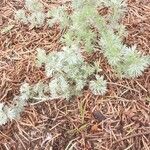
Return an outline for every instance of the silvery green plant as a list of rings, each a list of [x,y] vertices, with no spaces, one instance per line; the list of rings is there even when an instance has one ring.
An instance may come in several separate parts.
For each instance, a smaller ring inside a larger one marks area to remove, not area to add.
[[[48,11],[46,15],[48,19],[47,18],[47,23],[49,27],[52,27],[55,23],[59,23],[60,24],[62,28],[66,28],[69,24],[69,14],[66,9],[66,8],[62,6],[58,6],[60,7],[54,8]]]
[[[61,27],[66,31],[61,40],[65,46],[62,51],[47,54],[43,49],[37,49],[37,64],[39,67],[44,66],[46,75],[50,80],[46,83],[41,82],[30,86],[26,83],[21,86],[20,95],[14,99],[14,103],[9,107],[0,102],[0,125],[7,123],[10,120],[17,119],[27,103],[27,100],[50,100],[58,98],[70,99],[74,96],[79,96],[87,85],[94,95],[104,95],[107,90],[107,83],[103,76],[98,75],[99,71],[97,65],[87,63],[81,53],[81,45],[88,52],[92,52],[98,50],[94,47],[98,47],[100,52],[106,57],[109,63],[120,77],[132,78],[140,76],[146,68],[148,68],[150,64],[150,56],[146,56],[136,50],[136,45],[129,47],[123,43],[123,38],[126,33],[125,27],[119,23],[120,18],[121,18],[126,10],[126,4],[121,0],[72,0],[72,12],[68,14],[67,7],[61,6],[54,10],[50,10],[46,15],[44,12],[44,8],[42,4],[36,0],[26,0],[25,3],[26,11],[22,9],[16,12],[16,19],[26,24],[31,24],[32,27],[38,27],[43,26],[47,18],[48,27],[52,27],[54,23],[60,23]],[[97,9],[107,7],[111,12],[104,16],[99,14]]]
[[[123,43],[118,35],[113,34],[113,31],[109,30],[111,31],[109,31],[102,33],[100,42],[99,43],[100,46],[104,55],[108,60],[109,63],[112,67],[117,72],[118,76],[128,78],[134,78],[140,76],[146,68],[148,68],[150,64],[150,56],[143,55],[141,52],[136,50],[136,46],[134,45],[130,47],[126,47],[128,46],[124,44]]]
[[[25,9],[21,9],[17,11],[16,11],[15,15],[15,19],[23,23],[23,24],[27,24],[25,25],[29,24],[31,28],[36,27],[40,27],[44,25],[46,18],[45,12],[44,11],[44,7],[42,3],[41,3],[37,0],[25,0]]]
[[[84,45],[85,49],[88,51],[92,51],[94,47],[94,42],[96,42],[96,33],[91,30],[92,26],[95,22],[94,23],[94,18],[98,17],[98,14],[95,5],[91,2],[93,1],[83,1],[79,0],[77,1],[73,1],[73,6],[72,8],[73,12],[69,14],[67,12],[65,6],[59,7],[54,11],[58,13],[57,14],[50,10],[49,13],[50,17],[51,15],[52,20],[49,21],[50,24],[55,23],[54,20],[57,20],[57,22],[59,21],[62,28],[62,29],[66,29],[67,27],[67,32],[66,32],[61,40],[65,45],[70,46],[75,43],[76,44],[80,45],[80,44]]]
[[[15,120],[19,118],[20,117],[20,113],[24,110],[24,107],[27,103],[28,98],[29,100],[30,92],[30,88],[28,84],[26,83],[22,85],[20,89],[20,95],[15,97],[12,105],[10,106],[5,105],[4,103],[0,103],[0,125],[6,124],[9,121]]]
[[[62,39],[61,39],[64,44],[68,46],[72,45],[73,43],[84,46],[85,50],[89,52],[91,52],[95,50],[95,45],[97,41],[97,37],[106,29],[112,28],[112,26],[119,31],[124,29],[123,26],[118,25],[118,22],[120,18],[125,10],[125,3],[124,3],[120,0],[116,1],[112,0],[105,1],[101,0],[72,0],[72,4],[71,5],[72,11],[71,13],[67,13],[65,5],[61,6],[60,6],[54,10],[50,10],[48,13],[49,17],[51,17],[51,20],[49,20],[49,24],[51,25],[54,23],[59,22],[62,28],[67,28],[67,30]],[[109,7],[111,11],[112,12],[108,15],[104,17],[99,15],[97,8],[101,8],[105,7]],[[106,25],[106,22],[110,22],[108,23]],[[96,31],[93,29],[94,27]],[[99,34],[96,32],[97,30]]]
[[[94,94],[98,95],[102,95],[106,93],[107,89],[106,81],[102,78],[104,77],[100,77],[97,74],[95,80],[90,81],[89,78],[91,76],[98,72],[96,65],[91,65],[86,62],[85,61],[81,53],[81,49],[76,46],[73,46],[69,47],[65,47],[64,46],[63,51],[57,52],[53,52],[47,55],[46,54],[44,50],[40,49],[38,49],[37,60],[37,65],[40,66],[43,64],[45,65],[45,71],[46,75],[48,78],[52,78],[49,83],[49,91],[51,95],[52,98],[58,97],[62,98],[69,99],[73,96],[81,94],[85,86],[88,86],[90,82],[90,89]]]
[[[40,100],[44,101],[45,100],[51,100],[61,98],[69,100],[74,96],[78,96],[82,94],[84,87],[89,85],[90,90],[96,95],[103,95],[106,93],[107,89],[107,82],[105,81],[103,76],[99,76],[98,73],[100,70],[97,66],[96,64],[90,65],[86,62],[85,61],[81,53],[81,51],[78,47],[74,46],[70,47],[67,47],[63,48],[63,50],[59,52],[54,52],[47,54],[46,53],[43,49],[38,48],[37,51],[37,66],[40,67],[43,65],[45,66],[45,73],[48,78],[51,80],[47,83],[38,82],[38,83],[34,85],[30,85],[30,86],[26,83],[23,84],[20,89],[20,95],[15,97],[14,100],[13,104],[9,107],[4,105],[4,103],[0,103],[0,125],[6,124],[9,121],[18,119],[20,117],[20,113],[24,110],[24,106],[26,106],[28,100],[36,101],[36,102]],[[89,78],[92,77],[92,79]]]
[[[127,33],[125,29],[125,26],[120,23],[120,20],[123,16],[126,11],[126,3],[122,0],[72,0],[72,5],[71,5],[73,12],[67,15],[66,11],[65,6],[59,7],[57,11],[56,9],[57,15],[54,13],[48,13],[51,14],[53,19],[50,20],[51,24],[55,22],[55,15],[58,21],[60,21],[60,25],[63,23],[62,29],[63,28],[67,29],[61,40],[65,45],[70,46],[73,44],[76,44],[83,47],[88,52],[96,51],[97,45],[100,49],[100,53],[101,51],[107,59],[109,63],[115,71],[119,77],[124,78],[134,78],[140,76],[146,68],[148,68],[150,64],[150,55],[146,56],[137,50],[135,45],[130,47],[123,43],[123,38]],[[98,13],[98,9],[104,8],[105,7],[109,8],[109,13],[103,16]],[[65,27],[63,22],[66,22]]]

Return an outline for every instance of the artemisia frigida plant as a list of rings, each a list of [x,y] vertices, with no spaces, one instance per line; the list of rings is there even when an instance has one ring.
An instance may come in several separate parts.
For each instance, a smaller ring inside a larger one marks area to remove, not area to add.
[[[52,52],[48,54],[41,48],[37,48],[37,54],[36,65],[39,67],[44,66],[46,76],[51,80],[47,83],[43,83],[39,81],[36,85],[30,85],[27,83],[23,84],[20,89],[20,95],[15,97],[12,106],[8,107],[4,103],[0,103],[0,125],[4,124],[11,120],[19,118],[20,114],[23,110],[28,100],[41,101],[62,98],[69,100],[74,96],[81,95],[84,87],[88,87],[94,95],[104,95],[107,90],[107,82],[104,77],[99,75],[100,71],[102,75],[102,69],[101,71],[100,66],[96,61],[91,64],[86,62],[82,53],[83,49],[90,54],[93,52],[97,51],[103,54],[103,56],[107,58],[108,62],[118,77],[125,78],[134,78],[140,76],[146,68],[148,68],[150,64],[150,56],[146,56],[136,49],[135,45],[129,47],[123,43],[123,39],[127,32],[124,25],[120,24],[120,20],[126,12],[127,7],[125,2],[122,0],[72,0],[71,3],[62,5],[58,7],[45,12],[43,4],[36,0],[25,0],[25,9],[21,9],[16,12],[15,15],[16,20],[26,25],[29,25],[31,29],[36,28],[40,28],[45,25],[45,24],[51,28],[55,23],[59,23],[63,31],[65,31],[61,39],[64,46],[59,52]],[[100,15],[99,10],[107,7],[108,11],[107,15]],[[71,7],[71,12],[67,9]]]

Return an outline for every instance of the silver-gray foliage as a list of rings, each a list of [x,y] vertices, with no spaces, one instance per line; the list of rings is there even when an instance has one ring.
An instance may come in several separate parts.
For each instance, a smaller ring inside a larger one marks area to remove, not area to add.
[[[5,103],[0,103],[0,125],[6,124],[10,119],[10,121],[13,120],[18,119],[20,117],[20,113],[24,110],[24,107],[27,103],[28,98],[29,100],[30,92],[30,88],[28,84],[26,83],[22,85],[20,89],[20,95],[14,98],[13,104],[11,106],[7,106],[3,104]]]
[[[37,62],[38,66],[40,66],[45,63],[45,70],[47,77],[48,77],[52,78],[49,84],[49,88],[51,96],[52,97],[59,97],[68,99],[75,95],[80,95],[84,87],[88,85],[89,81],[89,79],[87,79],[97,71],[95,66],[89,65],[84,59],[79,48],[75,46],[70,46],[72,47],[67,47],[63,48],[63,51],[50,53],[51,54],[46,55],[42,49],[38,49],[38,55]],[[91,91],[99,91],[99,95],[105,94],[106,90],[106,82],[101,78],[97,76],[97,80],[100,78],[99,82],[97,83],[102,83],[96,86],[91,86]],[[97,92],[92,92],[95,93]]]
[[[45,12],[44,11],[44,7],[42,3],[41,3],[37,0],[25,0],[25,8],[27,9],[21,9],[17,11],[16,11],[15,15],[15,19],[27,25],[28,23],[30,26],[30,28],[36,27],[40,27],[44,25],[46,18]]]

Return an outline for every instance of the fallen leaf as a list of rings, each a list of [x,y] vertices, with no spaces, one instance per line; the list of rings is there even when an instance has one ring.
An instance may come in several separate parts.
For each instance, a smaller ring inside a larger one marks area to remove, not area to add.
[[[92,133],[93,132],[95,132],[99,131],[98,124],[94,124],[91,128]]]
[[[106,118],[101,112],[96,110],[96,111],[93,112],[93,115],[95,119],[99,122],[100,122],[106,119]]]

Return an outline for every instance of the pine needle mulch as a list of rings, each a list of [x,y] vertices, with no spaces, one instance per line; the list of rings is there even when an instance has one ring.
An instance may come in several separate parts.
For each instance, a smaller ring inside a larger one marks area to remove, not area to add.
[[[149,150],[150,148],[150,69],[145,70],[145,73],[140,77],[136,79],[128,80],[127,79],[121,80],[114,76],[111,69],[103,58],[98,54],[94,54],[93,57],[99,60],[104,71],[108,82],[108,92],[105,96],[101,97],[94,96],[87,90],[84,91],[84,95],[70,102],[59,100],[49,101],[33,105],[29,104],[21,116],[20,120],[16,121],[10,122],[4,126],[0,127],[0,149],[5,150],[76,150]],[[35,67],[34,63],[37,47],[42,47],[48,51],[59,50],[61,46],[59,40],[62,34],[58,26],[49,29],[45,26],[44,28],[29,30],[28,27],[15,22],[13,14],[15,10],[21,8],[24,4],[20,1],[2,0],[0,7],[0,29],[12,25],[11,30],[7,33],[0,34],[0,102],[4,102],[8,105],[10,105],[14,96],[19,93],[19,88],[22,82],[35,83],[40,80],[46,80],[43,71]],[[128,0],[128,12],[122,21],[127,27],[129,33],[125,40],[128,45],[137,44],[139,50],[146,54],[150,54],[150,5],[149,0]],[[47,1],[43,1],[46,7],[50,7],[53,5],[59,4],[59,2],[53,3]]]

